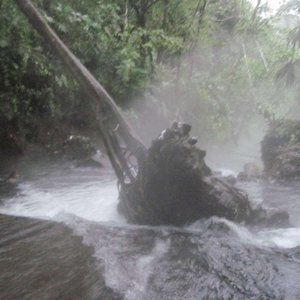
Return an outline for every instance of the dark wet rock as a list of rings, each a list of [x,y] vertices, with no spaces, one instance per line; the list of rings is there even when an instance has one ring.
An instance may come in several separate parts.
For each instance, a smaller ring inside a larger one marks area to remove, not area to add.
[[[21,146],[16,137],[12,134],[6,133],[4,133],[0,135],[1,144],[0,142],[0,155],[6,157],[17,157],[23,154],[22,146]]]
[[[23,155],[23,147],[22,142],[18,136],[17,135],[17,130],[16,126],[12,120],[8,120],[8,119],[2,116],[0,116],[0,160],[5,159],[8,157],[18,157],[22,155]]]
[[[9,173],[18,168],[18,164],[20,159],[24,154],[24,141],[19,137],[16,124],[15,125],[13,120],[9,120],[2,116],[0,116],[0,176],[4,176],[4,180]]]
[[[262,158],[264,165],[264,171],[267,176],[277,179],[296,179],[300,177],[300,121],[284,120],[274,122],[261,143],[262,154]]]
[[[294,145],[286,147],[281,149],[275,159],[272,167],[269,172],[274,177],[280,179],[300,179],[300,143]]]
[[[285,211],[281,210],[267,210],[266,225],[267,226],[269,227],[286,228],[290,226],[289,218],[289,214]]]
[[[206,152],[189,143],[189,127],[177,124],[166,130],[152,143],[146,159],[140,166],[140,170],[135,182],[131,184],[126,184],[121,187],[120,194],[119,211],[126,217],[129,222],[141,224],[156,225],[174,225],[178,226],[191,223],[201,218],[207,218],[213,216],[223,217],[236,222],[250,222],[254,213],[247,195],[240,190],[214,176],[204,161]]]
[[[244,165],[243,170],[243,171],[238,174],[237,179],[241,181],[255,181],[261,178],[262,174],[260,167],[257,164],[253,163],[248,163]]]
[[[227,175],[222,175],[222,172],[213,172],[213,175],[226,183],[231,185],[235,185],[237,183],[237,179],[233,174]]]
[[[20,176],[18,172],[16,171],[14,171],[11,173],[5,178],[1,180],[0,179],[0,184],[2,185],[6,184],[10,185],[14,185],[17,184],[18,180]]]
[[[63,149],[63,153],[66,158],[75,161],[78,166],[101,167],[102,165],[99,157],[102,155],[100,150],[98,150],[93,142],[89,137],[79,136],[70,136],[64,143]]]
[[[221,179],[227,183],[231,185],[232,185],[236,184],[237,180],[237,178],[233,175],[230,175],[226,176],[222,176]]]
[[[104,269],[96,261],[93,257],[94,249],[83,244],[81,237],[76,237],[72,230],[60,223],[24,218],[10,216],[0,215],[0,245],[1,249],[0,272],[0,280],[1,284],[0,295],[0,299],[107,299],[111,300],[124,299],[120,295],[115,292],[105,284]]]
[[[64,146],[64,153],[68,158],[76,160],[82,160],[95,154],[96,153],[96,149],[95,147],[89,138],[82,136],[71,136],[65,141]]]
[[[84,233],[86,243],[95,247],[97,255],[106,266],[106,282],[110,283],[115,289],[123,294],[125,299],[180,299],[278,299],[291,298],[286,295],[286,281],[283,271],[286,266],[280,268],[276,265],[282,252],[274,254],[272,250],[258,247],[254,243],[244,242],[239,233],[242,227],[222,219],[216,218],[210,218],[205,220],[201,220],[184,229],[171,227],[167,228],[156,227],[126,226],[122,227],[106,226],[93,222],[82,220],[71,221]],[[296,286],[296,294],[298,290],[298,276],[291,276],[290,286]],[[76,227],[70,223],[71,228]],[[295,265],[291,263],[288,267]]]
[[[258,207],[254,209],[253,210],[248,220],[248,225],[258,226],[282,228],[286,228],[290,226],[289,218],[289,214],[285,211],[277,209],[267,209],[262,207]]]
[[[232,174],[227,175],[223,175],[222,172],[218,171],[214,171],[212,172],[213,176],[214,176],[218,178],[226,183],[231,185],[235,185],[237,182],[237,178]]]
[[[20,175],[19,174],[17,171],[13,171],[13,172],[3,178],[0,179],[0,197],[6,197],[15,195],[17,191],[17,187],[19,180]]]

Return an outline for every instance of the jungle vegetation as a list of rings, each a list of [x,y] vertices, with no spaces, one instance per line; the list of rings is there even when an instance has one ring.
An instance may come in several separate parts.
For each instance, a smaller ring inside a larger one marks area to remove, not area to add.
[[[253,4],[246,0],[96,0],[33,0],[51,26],[120,105],[135,124],[140,125],[154,115],[162,123],[175,119],[181,119],[192,123],[203,142],[222,141],[229,138],[235,141],[253,118],[261,117],[269,121],[280,118],[300,118],[299,88],[300,34],[297,13],[300,9],[300,1],[290,1],[275,15],[268,12],[268,7],[259,0]],[[20,136],[31,137],[32,125],[46,119],[55,122],[68,122],[85,127],[93,126],[95,120],[93,105],[68,75],[39,35],[30,26],[13,1],[0,0],[0,124],[10,122]]]

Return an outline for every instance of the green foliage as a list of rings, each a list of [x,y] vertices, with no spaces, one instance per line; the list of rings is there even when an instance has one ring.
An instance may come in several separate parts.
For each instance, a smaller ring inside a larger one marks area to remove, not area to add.
[[[287,78],[288,83],[294,80],[295,67],[299,59],[294,50],[287,49],[285,43],[286,34],[278,29],[273,21],[259,16],[264,7],[253,8],[249,2],[240,0],[191,0],[187,1],[173,0],[112,0],[85,1],[73,0],[33,0],[51,26],[115,99],[120,106],[129,107],[132,100],[146,101],[161,118],[172,119],[180,117],[192,123],[204,140],[221,140],[230,136],[235,140],[254,114],[282,117],[287,113],[294,102],[295,91],[284,88],[274,82],[275,73],[284,61],[292,62],[292,66],[284,68],[277,74],[278,78]],[[79,89],[74,81],[66,74],[49,48],[32,28],[17,8],[13,1],[4,0],[0,1],[0,66],[0,116],[9,119],[16,119],[22,124],[39,118],[76,119],[87,119],[93,123],[93,106]],[[296,37],[293,41],[295,49],[298,42]]]
[[[276,72],[282,61],[290,57],[291,53],[286,47],[283,32],[279,30],[275,20],[262,18],[254,8],[245,1],[222,1],[212,1],[207,7],[201,23],[195,36],[190,37],[188,46],[181,53],[181,59],[169,68],[164,65],[160,75],[160,80],[163,84],[161,89],[155,89],[155,98],[165,102],[165,112],[171,120],[180,116],[184,120],[192,123],[203,142],[232,139],[234,142],[254,122],[259,118],[279,118],[289,116],[289,110],[297,105],[294,92],[275,82]]]

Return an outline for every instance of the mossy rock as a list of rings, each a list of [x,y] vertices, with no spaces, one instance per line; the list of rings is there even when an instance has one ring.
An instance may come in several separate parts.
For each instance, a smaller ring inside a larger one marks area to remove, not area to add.
[[[292,120],[281,120],[273,123],[264,138],[261,144],[262,155],[262,159],[264,164],[264,170],[267,175],[275,178],[286,179],[295,178],[300,176],[299,172],[298,161],[298,157],[300,154],[300,148],[296,145],[300,145],[300,121]]]

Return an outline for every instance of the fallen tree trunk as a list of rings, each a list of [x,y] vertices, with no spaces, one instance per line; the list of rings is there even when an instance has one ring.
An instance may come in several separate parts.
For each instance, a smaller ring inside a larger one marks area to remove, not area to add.
[[[104,88],[85,67],[81,63],[78,59],[67,47],[47,23],[43,17],[29,0],[16,0],[16,2],[24,14],[28,19],[32,25],[42,36],[51,47],[58,57],[63,63],[67,71],[76,79],[80,86],[87,94],[87,95],[99,105],[97,115],[99,123],[99,130],[103,138],[110,159],[120,181],[124,181],[126,176],[132,179],[133,176],[130,172],[129,167],[124,164],[124,159],[121,153],[116,149],[113,136],[119,135],[124,141],[128,150],[136,156],[138,160],[142,159],[146,150],[143,144],[126,121],[114,101]],[[117,128],[117,132],[112,133],[113,127]],[[113,121],[109,120],[111,117]],[[121,171],[123,170],[125,174]]]
[[[18,5],[37,31],[44,37],[64,64],[67,71],[72,75],[91,98],[99,104],[99,130],[101,134],[110,160],[120,183],[120,194],[119,211],[132,223],[156,225],[185,225],[198,219],[214,216],[224,217],[230,220],[240,222],[245,221],[249,223],[253,220],[261,220],[261,215],[268,216],[263,209],[252,209],[247,196],[242,192],[211,175],[211,171],[204,162],[205,152],[196,147],[197,140],[188,136],[191,129],[190,125],[174,123],[171,129],[165,130],[159,138],[153,141],[152,145],[148,151],[131,129],[113,100],[105,90],[64,44],[49,26],[29,0],[16,0]],[[138,167],[137,174],[133,171],[128,157],[133,156],[137,159]],[[120,138],[124,140],[126,147],[126,152],[120,145]],[[267,220],[277,220],[278,213]],[[279,215],[285,219],[287,215]]]

